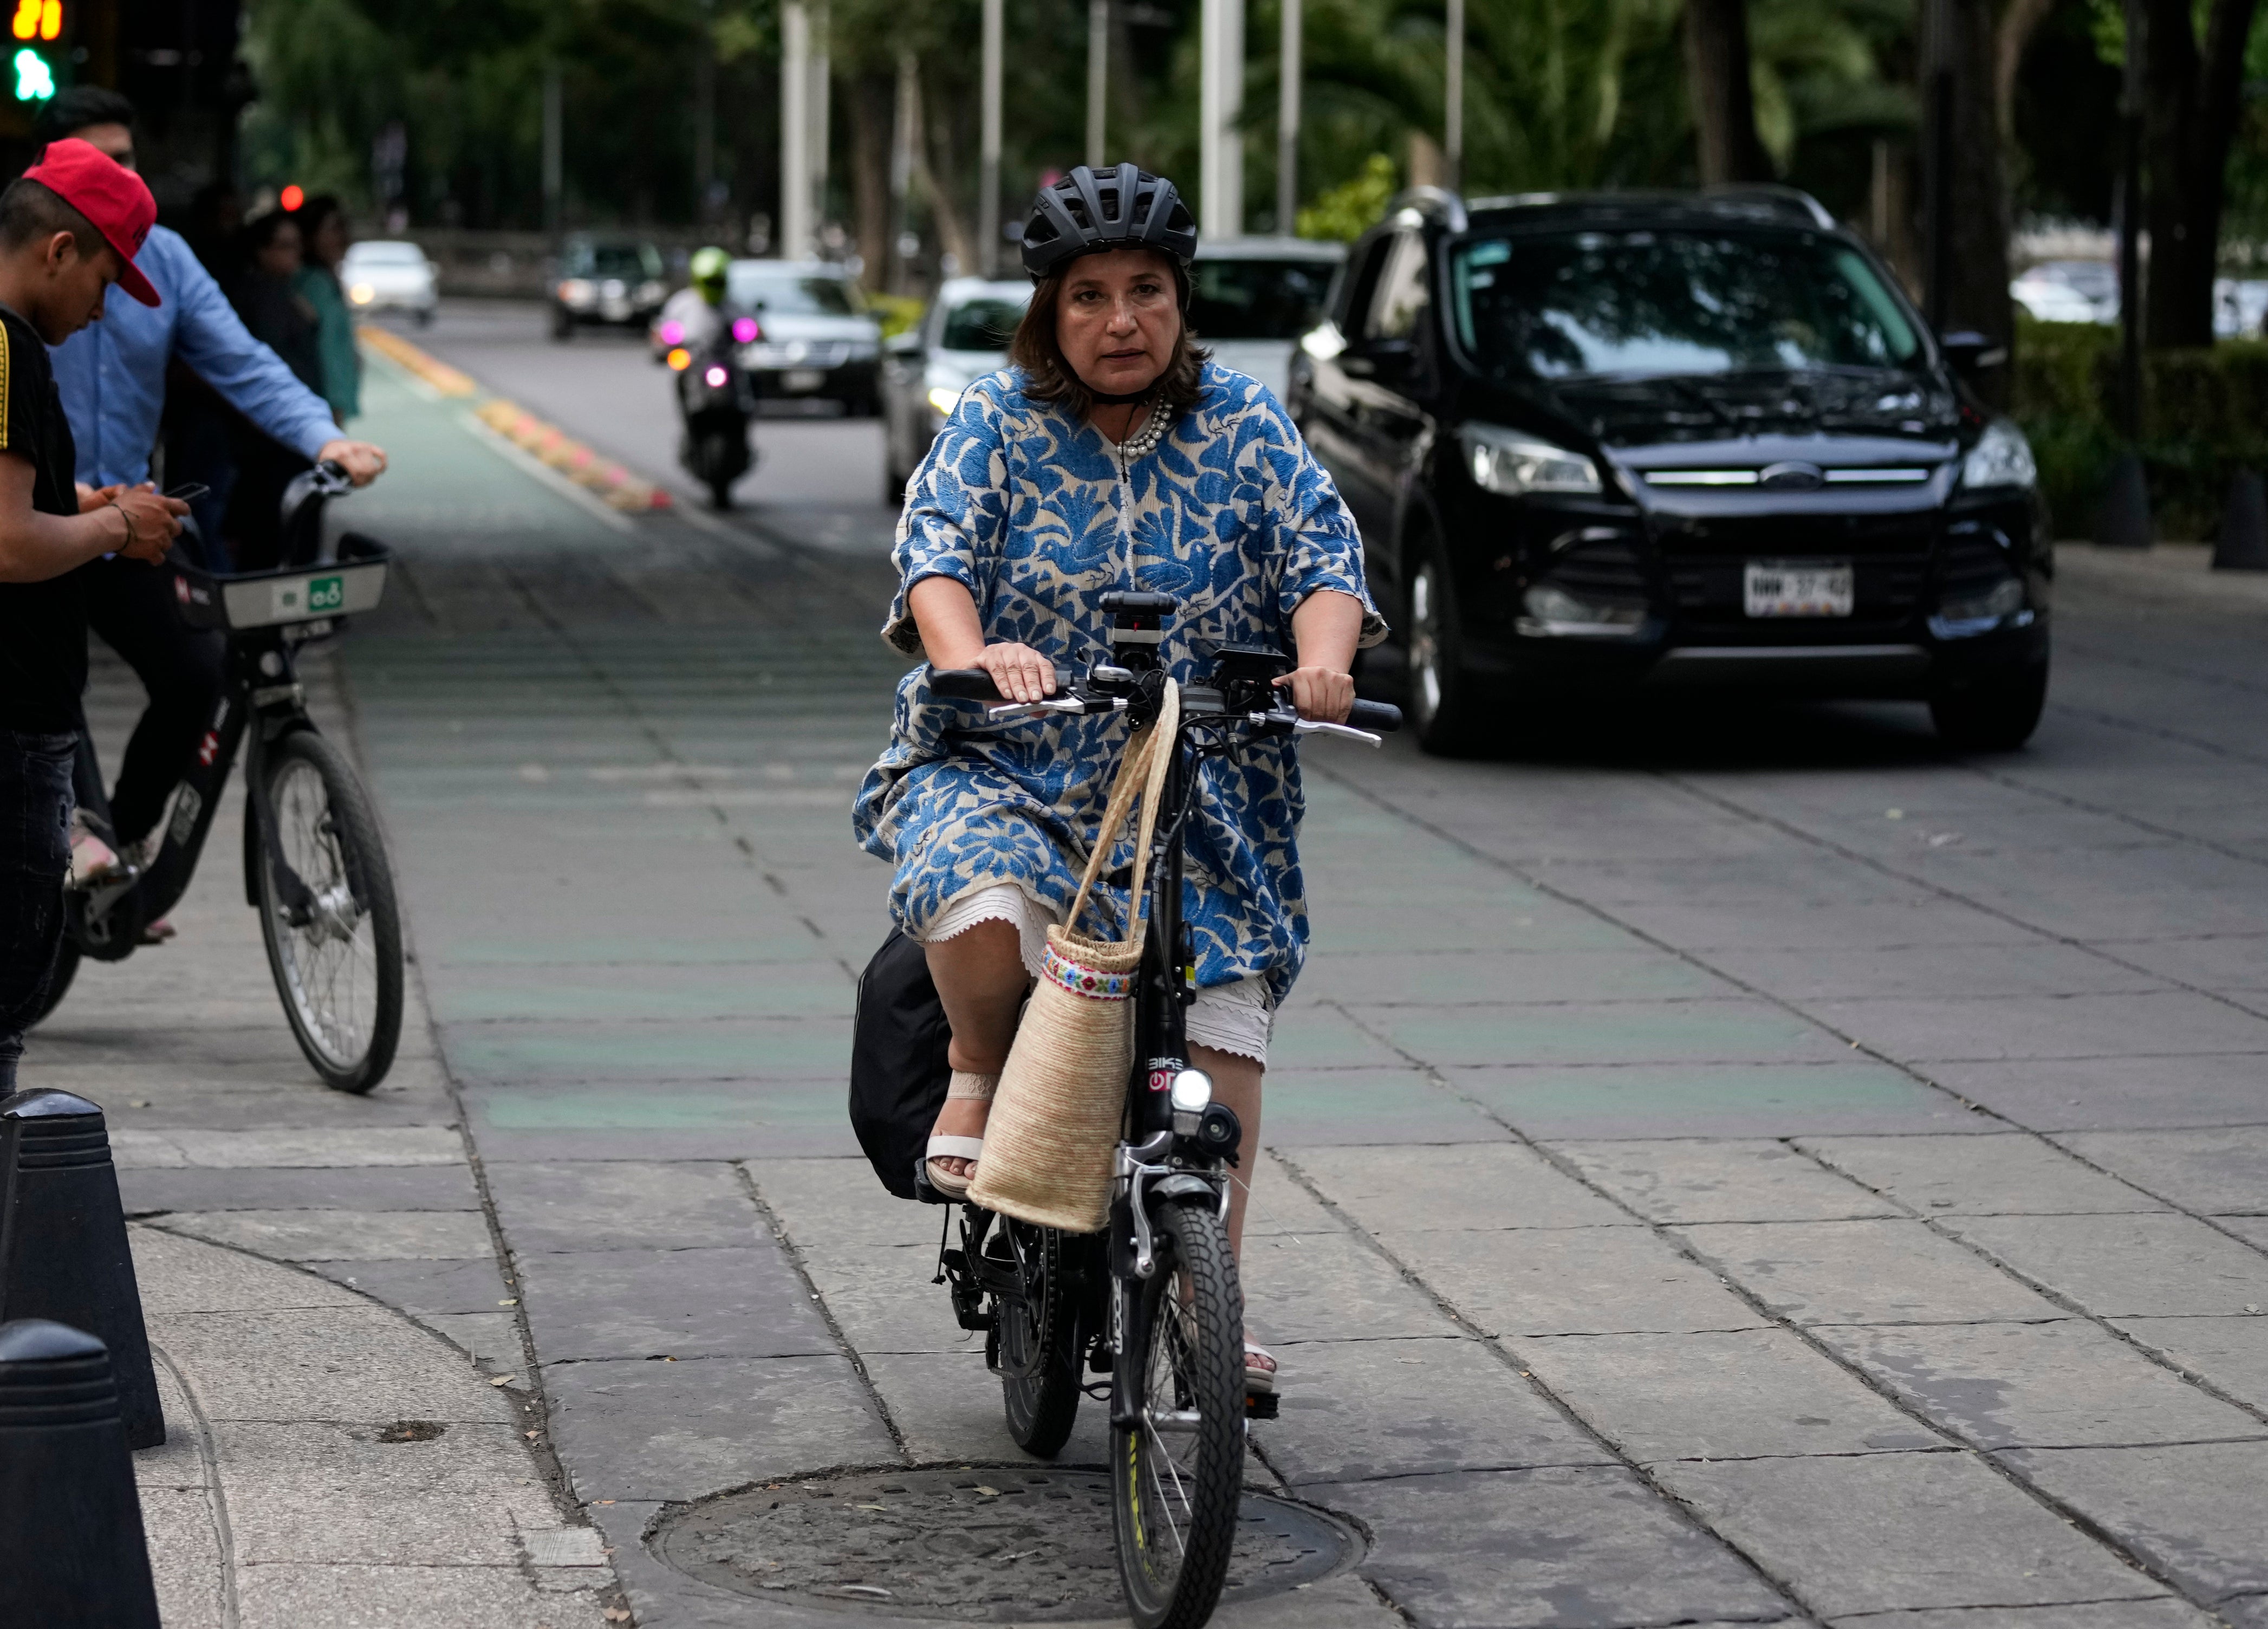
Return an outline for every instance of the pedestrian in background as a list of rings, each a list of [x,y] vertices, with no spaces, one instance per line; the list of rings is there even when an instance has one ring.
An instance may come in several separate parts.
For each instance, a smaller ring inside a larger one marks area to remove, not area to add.
[[[335,195],[320,195],[306,201],[293,214],[301,244],[303,263],[295,281],[295,288],[316,311],[317,343],[322,383],[319,387],[341,427],[359,415],[360,357],[356,344],[354,322],[338,271],[351,240],[346,213]]]
[[[74,482],[75,441],[55,387],[48,350],[101,316],[113,282],[148,307],[161,298],[133,262],[157,216],[148,187],[85,142],[51,144],[40,164],[0,195],[0,1093],[12,1092],[25,1031],[41,1009],[61,939],[80,703],[87,670],[86,582],[91,564],[107,553],[144,573],[163,559],[188,507],[143,487],[81,491]]]
[[[304,262],[299,230],[289,213],[275,210],[248,221],[242,237],[243,262],[228,294],[248,333],[275,353],[306,388],[321,397],[324,381],[317,309],[298,285]],[[239,425],[233,442],[239,476],[224,523],[239,571],[265,570],[277,564],[281,541],[279,505],[289,482],[310,467],[310,458],[247,425]],[[322,409],[335,425],[335,417],[326,398]]]

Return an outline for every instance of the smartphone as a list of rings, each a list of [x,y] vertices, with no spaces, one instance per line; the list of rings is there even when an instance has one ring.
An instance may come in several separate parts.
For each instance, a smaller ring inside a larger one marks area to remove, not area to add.
[[[166,498],[191,502],[207,496],[210,490],[208,485],[199,483],[189,483],[161,494]]]

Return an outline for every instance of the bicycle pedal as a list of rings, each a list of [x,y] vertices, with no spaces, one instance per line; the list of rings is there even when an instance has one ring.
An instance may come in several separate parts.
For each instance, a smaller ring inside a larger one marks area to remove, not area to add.
[[[1274,1419],[1278,1418],[1278,1398],[1275,1393],[1248,1392],[1246,1398],[1246,1419]]]

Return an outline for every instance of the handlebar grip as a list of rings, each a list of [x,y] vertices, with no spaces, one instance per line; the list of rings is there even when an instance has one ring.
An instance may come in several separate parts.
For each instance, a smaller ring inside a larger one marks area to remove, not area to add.
[[[1393,733],[1399,729],[1403,721],[1401,710],[1395,705],[1358,698],[1352,704],[1347,721],[1350,726],[1379,733]]]
[[[977,702],[998,703],[1002,698],[991,674],[982,669],[940,669],[932,668],[929,682],[932,693],[944,697]]]

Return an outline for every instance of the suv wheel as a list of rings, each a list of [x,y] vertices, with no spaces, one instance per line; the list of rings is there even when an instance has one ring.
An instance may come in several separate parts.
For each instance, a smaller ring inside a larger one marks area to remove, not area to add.
[[[1932,696],[1929,704],[1933,720],[1941,738],[1952,746],[1971,750],[2011,751],[2021,747],[2035,731],[2043,711],[2048,680],[2048,664],[2043,661],[2030,667],[1990,676],[1958,689],[1948,689]]]
[[[1453,755],[1471,749],[1477,720],[1477,685],[1465,665],[1447,573],[1437,549],[1427,546],[1418,557],[1408,588],[1408,684],[1412,726],[1420,748],[1431,754]]]

